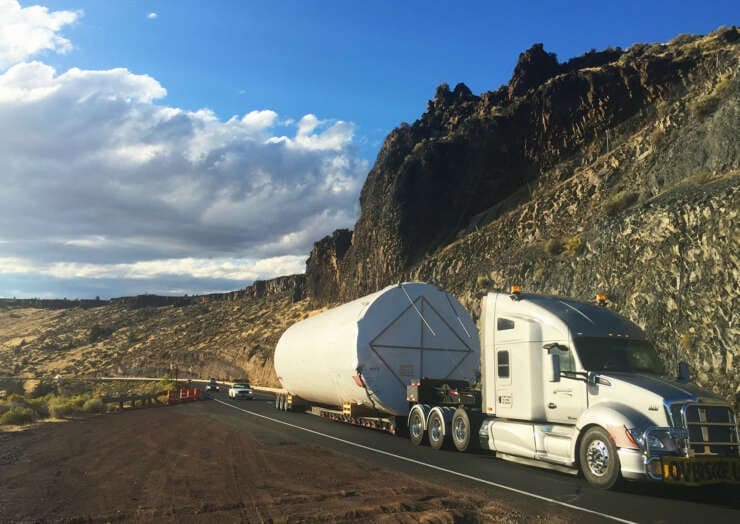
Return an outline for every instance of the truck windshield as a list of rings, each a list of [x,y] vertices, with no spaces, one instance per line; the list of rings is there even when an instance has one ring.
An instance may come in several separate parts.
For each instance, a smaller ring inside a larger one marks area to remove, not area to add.
[[[591,337],[577,337],[575,341],[575,346],[582,364],[587,371],[595,371],[646,372],[656,374],[664,374],[664,369],[652,344],[646,341],[637,340]]]

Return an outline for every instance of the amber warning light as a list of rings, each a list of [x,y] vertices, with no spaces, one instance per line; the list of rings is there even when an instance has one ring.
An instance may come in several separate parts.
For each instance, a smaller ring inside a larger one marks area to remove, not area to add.
[[[521,286],[517,285],[512,285],[510,290],[511,294],[520,294],[521,292]]]
[[[607,298],[606,294],[602,293],[598,293],[596,296],[596,300],[599,305],[603,306],[607,303]]]

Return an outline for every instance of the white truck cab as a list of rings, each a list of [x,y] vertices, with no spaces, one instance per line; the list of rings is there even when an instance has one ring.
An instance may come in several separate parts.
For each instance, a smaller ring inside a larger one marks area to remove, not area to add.
[[[489,293],[483,298],[480,322],[481,356],[481,406],[480,445],[503,458],[575,472],[579,469],[590,484],[610,488],[621,478],[664,480],[690,484],[740,480],[740,466],[737,421],[730,405],[687,382],[687,367],[682,365],[679,379],[667,376],[656,352],[639,327],[598,304],[590,304],[557,297],[523,294],[517,291],[510,293]]]

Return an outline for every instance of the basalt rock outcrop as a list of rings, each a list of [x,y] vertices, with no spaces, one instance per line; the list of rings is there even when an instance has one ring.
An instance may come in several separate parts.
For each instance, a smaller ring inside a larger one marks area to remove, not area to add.
[[[415,123],[397,128],[387,137],[360,195],[361,210],[350,247],[341,264],[340,300],[351,299],[396,281],[401,273],[452,241],[475,222],[480,214],[504,211],[532,199],[537,192],[552,187],[576,175],[577,170],[598,162],[600,157],[627,140],[640,128],[670,125],[676,114],[690,111],[690,105],[733,75],[737,68],[737,30],[731,27],[703,38],[685,36],[670,44],[636,45],[626,51],[612,50],[593,52],[559,65],[539,44],[521,55],[511,85],[476,97],[461,83],[451,91],[445,84],[439,87],[426,112]],[[706,167],[719,161],[723,152],[709,150],[703,155]],[[686,173],[681,165],[668,176],[672,181]]]
[[[339,268],[343,259],[351,244],[352,238],[352,231],[345,229],[341,229],[315,243],[306,265],[306,285],[309,293],[312,306],[320,306],[328,304],[336,300],[339,292],[339,286],[341,277]]]

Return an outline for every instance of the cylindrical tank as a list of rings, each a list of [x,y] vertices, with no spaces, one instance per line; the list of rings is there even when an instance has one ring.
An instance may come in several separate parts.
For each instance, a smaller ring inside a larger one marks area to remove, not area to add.
[[[345,403],[356,403],[390,415],[407,415],[406,387],[412,379],[422,377],[473,380],[479,367],[479,342],[477,330],[469,314],[454,297],[433,285],[422,283],[404,283],[395,285],[301,321],[288,328],[277,343],[274,359],[276,373],[283,387],[290,393],[313,403],[340,407]]]

